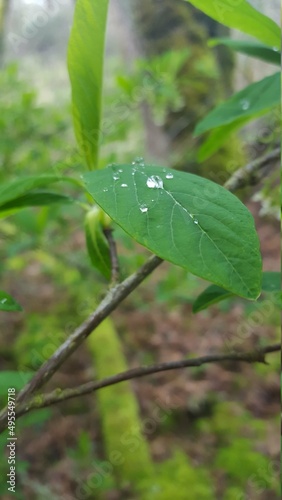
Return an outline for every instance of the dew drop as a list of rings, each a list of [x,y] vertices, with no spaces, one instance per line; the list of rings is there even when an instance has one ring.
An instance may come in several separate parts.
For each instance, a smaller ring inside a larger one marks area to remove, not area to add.
[[[104,188],[103,191],[104,192],[108,192],[108,188]]]
[[[149,188],[152,188],[163,189],[163,180],[158,176],[152,176],[147,179],[147,183],[146,183]]]
[[[114,174],[113,177],[114,180],[119,180],[119,175],[118,174]]]
[[[272,51],[278,52],[281,50],[277,47],[275,46],[271,48],[274,50]]]
[[[7,298],[5,298],[1,300],[1,304],[5,304],[7,302]]]
[[[123,173],[123,170],[121,169],[118,170],[119,173]]]
[[[194,224],[198,225],[199,223],[200,222],[196,219],[193,219]]]
[[[148,207],[146,205],[142,205],[140,206],[140,210],[143,214],[144,213],[148,212]]]
[[[250,106],[250,101],[246,99],[244,99],[240,101],[241,107],[244,110],[248,110]]]
[[[135,164],[139,165],[144,166],[144,158],[142,157],[136,157],[134,161],[135,161]]]
[[[123,188],[127,188],[129,186],[126,184],[121,184],[122,189]]]
[[[172,179],[174,177],[172,173],[168,173],[166,176],[166,179]]]

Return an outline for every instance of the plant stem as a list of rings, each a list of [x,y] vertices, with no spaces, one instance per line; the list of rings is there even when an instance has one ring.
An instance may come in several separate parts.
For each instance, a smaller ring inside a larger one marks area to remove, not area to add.
[[[230,191],[235,191],[244,187],[254,185],[259,183],[262,179],[268,172],[271,165],[275,162],[280,160],[281,156],[281,151],[280,147],[275,149],[269,153],[255,160],[244,167],[236,171],[231,177],[225,184],[224,187]]]

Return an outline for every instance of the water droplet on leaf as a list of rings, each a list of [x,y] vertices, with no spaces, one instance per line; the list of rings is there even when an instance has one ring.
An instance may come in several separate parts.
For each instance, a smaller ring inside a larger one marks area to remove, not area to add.
[[[147,179],[147,185],[150,189],[151,188],[163,189],[163,180],[158,176],[152,176]]]
[[[146,205],[142,205],[140,206],[140,210],[143,214],[144,213],[148,212],[148,207]]]
[[[144,158],[142,157],[136,157],[135,159],[135,163],[142,166],[144,165]]]
[[[121,184],[122,189],[123,188],[127,188],[129,186],[126,184]]]
[[[242,99],[244,100],[241,100],[240,105],[241,103],[241,108],[244,110],[248,110],[250,106],[250,101],[246,99]]]
[[[174,177],[172,173],[168,173],[166,176],[166,179],[172,179]]]

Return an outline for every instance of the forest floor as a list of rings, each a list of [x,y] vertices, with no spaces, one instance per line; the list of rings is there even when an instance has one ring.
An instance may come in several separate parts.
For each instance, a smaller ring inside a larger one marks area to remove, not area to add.
[[[215,403],[222,401],[230,404],[230,410],[239,420],[246,409],[255,418],[265,420],[266,437],[255,443],[258,450],[274,461],[278,459],[280,450],[278,417],[280,410],[280,380],[275,368],[264,374],[263,369],[241,363],[227,363],[223,365],[210,365],[202,369],[173,371],[138,379],[132,384],[140,405],[140,412],[143,420],[153,417],[156,406],[164,410],[165,419],[146,434],[154,461],[161,461],[170,456],[173,448],[178,447],[185,451],[195,465],[208,463],[212,458],[212,451],[216,444],[213,434],[204,432],[195,438],[194,428],[199,420],[210,419]],[[238,337],[238,326],[245,312],[240,302],[227,310],[215,306],[208,311],[193,316],[190,304],[184,303],[170,309],[166,303],[154,303],[153,283],[161,279],[164,268],[157,271],[151,281],[140,288],[141,301],[148,306],[143,310],[137,309],[130,298],[113,315],[117,331],[122,339],[129,368],[142,364],[178,360],[189,354],[197,356],[220,352],[231,345],[236,349],[252,349],[262,337],[267,338],[267,343],[275,342],[277,335],[273,326],[258,325],[253,333],[243,340]],[[85,396],[80,402],[70,401],[62,407],[53,408],[51,418],[41,426],[34,425],[25,429],[18,439],[18,458],[28,463],[28,482],[34,482],[34,491],[41,491],[38,484],[45,485],[54,493],[53,498],[74,499],[76,467],[68,451],[75,447],[81,431],[86,431],[94,444],[95,453],[103,460],[103,439],[100,420],[94,396]],[[264,270],[273,271],[280,269],[279,251],[280,245],[279,224],[257,216],[258,204],[251,202],[249,207],[256,217],[263,255]],[[87,381],[91,375],[91,358],[83,345],[55,376],[54,386],[74,386]],[[123,500],[125,495],[113,490],[108,493],[107,500]],[[29,498],[46,498],[43,494],[32,494],[29,486],[26,492]],[[225,481],[218,475],[218,499]],[[269,355],[268,360],[271,364],[275,355]],[[15,329],[17,324],[10,324],[10,329]],[[38,291],[33,300],[38,301]],[[255,498],[263,499],[267,497],[262,495]]]

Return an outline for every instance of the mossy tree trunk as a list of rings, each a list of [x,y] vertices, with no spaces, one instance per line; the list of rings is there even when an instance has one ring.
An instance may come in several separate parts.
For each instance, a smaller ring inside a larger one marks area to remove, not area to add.
[[[114,475],[120,488],[128,486],[134,489],[141,481],[153,478],[154,472],[154,466],[150,455],[149,446],[142,432],[142,423],[139,413],[139,407],[131,382],[124,382],[96,392],[98,401],[105,446],[105,454],[109,464],[109,473]],[[107,318],[87,340],[88,348],[94,359],[94,363],[97,379],[101,379],[129,369],[124,356],[121,342],[112,321]]]
[[[203,167],[199,167],[196,160],[196,150],[199,143],[193,137],[194,127],[207,111],[216,105],[218,101],[225,98],[231,94],[233,90],[232,86],[234,61],[231,51],[226,48],[212,50],[207,47],[207,40],[212,37],[228,36],[229,30],[217,23],[183,0],[142,0],[131,0],[131,10],[135,26],[135,31],[138,36],[145,57],[154,57],[168,51],[190,49],[190,54],[179,76],[178,89],[185,104],[180,111],[167,111],[165,122],[163,128],[167,135],[171,148],[171,153],[177,158],[173,165],[184,170],[189,164],[189,170],[206,175],[209,170],[223,169],[226,162],[226,155],[233,154],[234,150],[228,146],[221,154],[208,161]],[[125,3],[128,0],[119,0]]]

